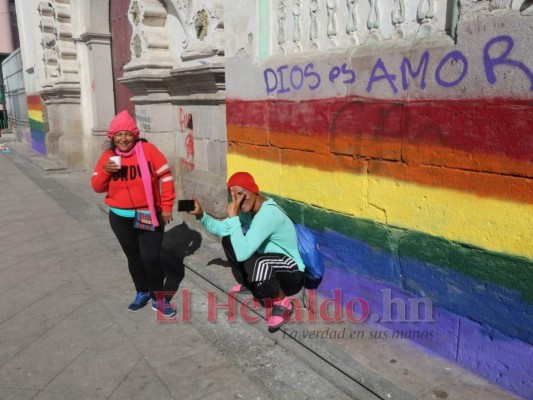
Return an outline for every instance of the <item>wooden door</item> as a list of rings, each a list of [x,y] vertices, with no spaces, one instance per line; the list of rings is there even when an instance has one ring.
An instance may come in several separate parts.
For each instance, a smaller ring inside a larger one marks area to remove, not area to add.
[[[130,61],[131,57],[130,43],[132,34],[132,28],[128,20],[128,16],[130,0],[110,0],[110,12],[112,56],[114,87],[115,107],[116,114],[127,108],[131,115],[135,115],[134,105],[131,101],[132,94],[129,89],[118,81],[124,74],[124,66]]]

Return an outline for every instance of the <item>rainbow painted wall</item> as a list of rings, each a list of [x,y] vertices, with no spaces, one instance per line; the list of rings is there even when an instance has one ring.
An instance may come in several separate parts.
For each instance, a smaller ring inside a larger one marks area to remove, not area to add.
[[[43,104],[40,95],[35,95],[27,96],[28,113],[29,117],[30,131],[31,149],[41,154],[46,155],[45,128],[44,121]]]
[[[389,50],[361,56],[335,54],[309,61],[302,57],[286,57],[257,64],[237,56],[227,64],[228,175],[242,169],[254,174],[264,194],[276,198],[294,218],[316,230],[328,270],[319,292],[331,298],[335,289],[342,289],[343,299],[363,297],[373,310],[383,310],[384,292],[398,299],[428,298],[433,305],[433,321],[414,320],[408,311],[401,323],[396,312],[386,324],[387,329],[431,331],[431,337],[418,337],[413,340],[429,351],[457,363],[525,398],[533,398],[533,199],[533,61],[531,36],[521,39],[485,30],[476,49],[451,45],[435,49]]]

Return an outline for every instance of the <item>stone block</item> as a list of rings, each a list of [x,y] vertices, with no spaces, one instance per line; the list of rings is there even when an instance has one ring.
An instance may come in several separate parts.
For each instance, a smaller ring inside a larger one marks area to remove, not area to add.
[[[194,114],[195,118],[193,122],[194,124],[193,130],[194,130],[195,137],[202,138],[208,138],[211,140],[218,140],[225,141],[227,137],[226,128],[226,110],[225,105],[218,105],[216,106],[205,106],[195,107]]]
[[[208,166],[208,171],[209,171],[218,175],[225,176],[227,173],[227,164],[226,160],[227,146],[227,142],[215,141],[209,141],[207,145],[207,153],[209,156],[207,160]]]
[[[227,197],[226,185],[226,181],[225,177],[212,173],[199,170],[195,170],[182,177],[182,190],[185,198],[189,198],[196,197],[200,202],[204,210],[211,215],[216,217],[221,218],[226,216]]]
[[[173,117],[175,114],[175,109],[173,105],[169,103],[156,103],[154,104],[147,104],[137,105],[135,109],[136,111],[136,120],[140,130],[144,133],[153,132],[151,133],[163,132],[167,132],[175,130],[175,120]]]

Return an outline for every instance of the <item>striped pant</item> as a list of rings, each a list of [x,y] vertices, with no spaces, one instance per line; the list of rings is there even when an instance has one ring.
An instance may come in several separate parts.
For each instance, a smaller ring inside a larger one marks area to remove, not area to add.
[[[303,285],[303,272],[300,271],[295,261],[287,255],[275,253],[267,253],[263,254],[255,253],[248,259],[242,262],[237,261],[229,236],[222,238],[222,245],[236,281],[249,287],[256,298],[275,297],[276,289],[281,288],[286,295],[290,296],[299,292]],[[269,293],[273,295],[265,295]]]

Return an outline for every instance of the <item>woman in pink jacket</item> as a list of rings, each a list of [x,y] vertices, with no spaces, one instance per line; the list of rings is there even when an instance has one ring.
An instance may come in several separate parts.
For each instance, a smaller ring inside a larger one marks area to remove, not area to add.
[[[104,151],[97,163],[91,180],[92,188],[99,193],[108,193],[104,201],[109,207],[109,219],[111,227],[127,257],[129,270],[137,292],[133,301],[128,308],[130,312],[137,312],[152,300],[152,307],[168,319],[177,313],[164,295],[164,271],[161,263],[160,254],[164,231],[164,225],[172,221],[172,208],[175,200],[174,181],[165,156],[153,145],[139,138],[140,132],[135,122],[127,111],[122,111],[111,121],[107,134],[110,141],[109,149]],[[114,156],[121,156],[118,160]]]

